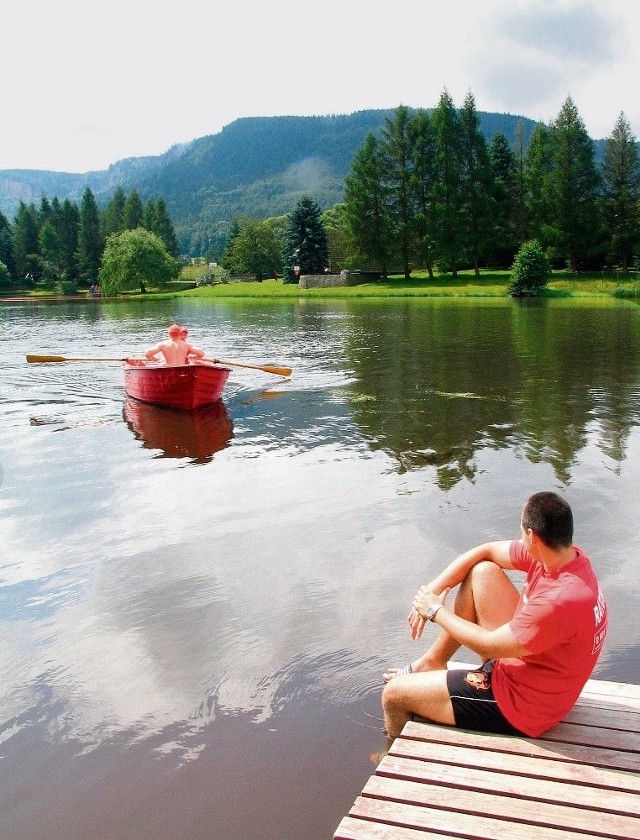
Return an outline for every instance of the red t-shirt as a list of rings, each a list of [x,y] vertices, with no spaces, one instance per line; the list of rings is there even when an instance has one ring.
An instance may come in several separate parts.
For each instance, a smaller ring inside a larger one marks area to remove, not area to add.
[[[588,558],[580,549],[576,547],[576,559],[551,575],[526,552],[521,541],[515,540],[510,545],[510,558],[515,568],[528,574],[510,626],[515,637],[532,655],[521,658],[501,658],[497,660],[492,675],[492,688],[499,708],[510,723],[523,733],[535,738],[554,726],[571,710],[596,664],[607,630],[607,606]]]

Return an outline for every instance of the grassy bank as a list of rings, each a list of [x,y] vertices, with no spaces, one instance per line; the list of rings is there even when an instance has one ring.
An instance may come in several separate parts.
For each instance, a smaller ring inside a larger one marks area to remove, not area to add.
[[[456,279],[448,275],[437,275],[431,280],[426,272],[415,271],[409,281],[400,276],[394,276],[385,281],[370,282],[354,286],[317,289],[302,289],[296,284],[283,284],[282,280],[265,280],[261,282],[230,282],[194,288],[194,278],[187,267],[178,281],[168,284],[163,290],[149,288],[145,296],[136,291],[125,292],[122,296],[128,298],[172,299],[178,296],[205,299],[246,298],[276,298],[280,299],[301,298],[339,299],[346,298],[451,297],[507,297],[511,271],[482,271],[478,277],[473,271],[460,272]],[[637,274],[616,277],[616,273],[596,272],[574,275],[565,271],[555,271],[545,293],[551,297],[579,297],[596,296],[640,298],[640,281]],[[11,296],[41,297],[51,296],[52,292],[11,290]]]
[[[399,276],[391,277],[387,280],[346,287],[333,287],[322,289],[300,289],[296,284],[284,285],[281,280],[265,280],[261,282],[233,282],[202,287],[184,292],[186,296],[219,298],[242,297],[265,298],[300,298],[425,297],[502,297],[507,295],[511,278],[510,271],[482,271],[478,277],[473,271],[460,272],[456,279],[448,275],[437,275],[431,280],[426,272],[413,272],[410,282]],[[573,275],[565,271],[558,271],[553,273],[546,292],[548,296],[640,296],[640,285],[635,276],[618,277],[600,272]]]

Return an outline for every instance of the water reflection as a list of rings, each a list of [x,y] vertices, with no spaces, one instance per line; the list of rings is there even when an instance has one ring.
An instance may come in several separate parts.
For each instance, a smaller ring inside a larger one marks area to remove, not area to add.
[[[210,462],[215,453],[227,447],[233,436],[233,423],[222,400],[194,411],[181,411],[144,403],[127,397],[123,407],[123,416],[128,426],[145,448],[160,451],[156,457],[179,458],[190,458],[192,463],[203,464]]]
[[[390,313],[372,308],[369,327],[375,335],[375,352],[359,353],[363,326],[354,320],[353,349],[350,356],[359,385],[353,403],[354,417],[375,448],[383,449],[397,460],[399,472],[433,466],[439,487],[447,491],[463,479],[473,481],[477,473],[476,454],[485,447],[517,449],[533,462],[549,462],[559,480],[568,481],[577,458],[595,427],[603,453],[617,461],[623,460],[630,430],[638,424],[640,407],[637,373],[640,363],[640,342],[637,309],[585,308],[577,318],[575,309],[539,301],[521,305],[499,301],[483,306],[462,306],[458,303],[424,306],[407,305],[405,309]]]
[[[7,345],[0,385],[0,637],[0,664],[5,678],[0,696],[0,758],[9,769],[0,783],[0,837],[111,840],[143,825],[154,840],[217,837],[312,840],[329,837],[372,771],[368,754],[381,748],[380,683],[383,668],[409,660],[415,650],[406,632],[406,607],[418,584],[435,576],[452,555],[483,539],[517,536],[520,504],[533,489],[559,489],[574,506],[579,541],[594,560],[611,609],[612,625],[597,676],[630,681],[638,680],[637,487],[640,475],[640,310],[631,304],[489,301],[329,302],[304,300],[275,306],[248,302],[200,305],[182,301],[0,308],[0,324],[12,340]],[[285,382],[243,369],[232,373],[223,406],[186,414],[125,399],[118,365],[26,365],[25,352],[118,357],[153,344],[173,319],[188,324],[195,341],[213,354],[259,363],[274,360],[292,365],[295,375]]]

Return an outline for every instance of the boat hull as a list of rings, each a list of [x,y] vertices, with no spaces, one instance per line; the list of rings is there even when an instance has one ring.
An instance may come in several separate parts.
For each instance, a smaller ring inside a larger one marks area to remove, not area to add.
[[[169,366],[137,360],[123,361],[124,388],[127,395],[142,402],[184,410],[193,410],[213,403],[220,399],[231,369],[204,362],[200,362],[178,366]]]

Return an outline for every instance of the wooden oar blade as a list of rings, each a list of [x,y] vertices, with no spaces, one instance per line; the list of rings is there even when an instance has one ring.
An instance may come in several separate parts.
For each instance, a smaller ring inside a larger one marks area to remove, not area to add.
[[[261,371],[287,377],[291,376],[292,372],[292,369],[288,367],[272,365],[260,365],[234,361],[230,361],[219,359],[204,357],[203,361],[205,361],[225,366],[233,366],[261,370]]]
[[[27,354],[26,358],[29,363],[71,362],[124,362],[126,357],[69,357],[58,355],[47,355]]]
[[[292,368],[269,365],[263,365],[260,369],[266,372],[287,377],[291,376],[292,372]]]
[[[50,362],[63,362],[68,360],[62,356],[48,355],[40,355],[28,354],[26,357],[27,362],[31,363]]]

